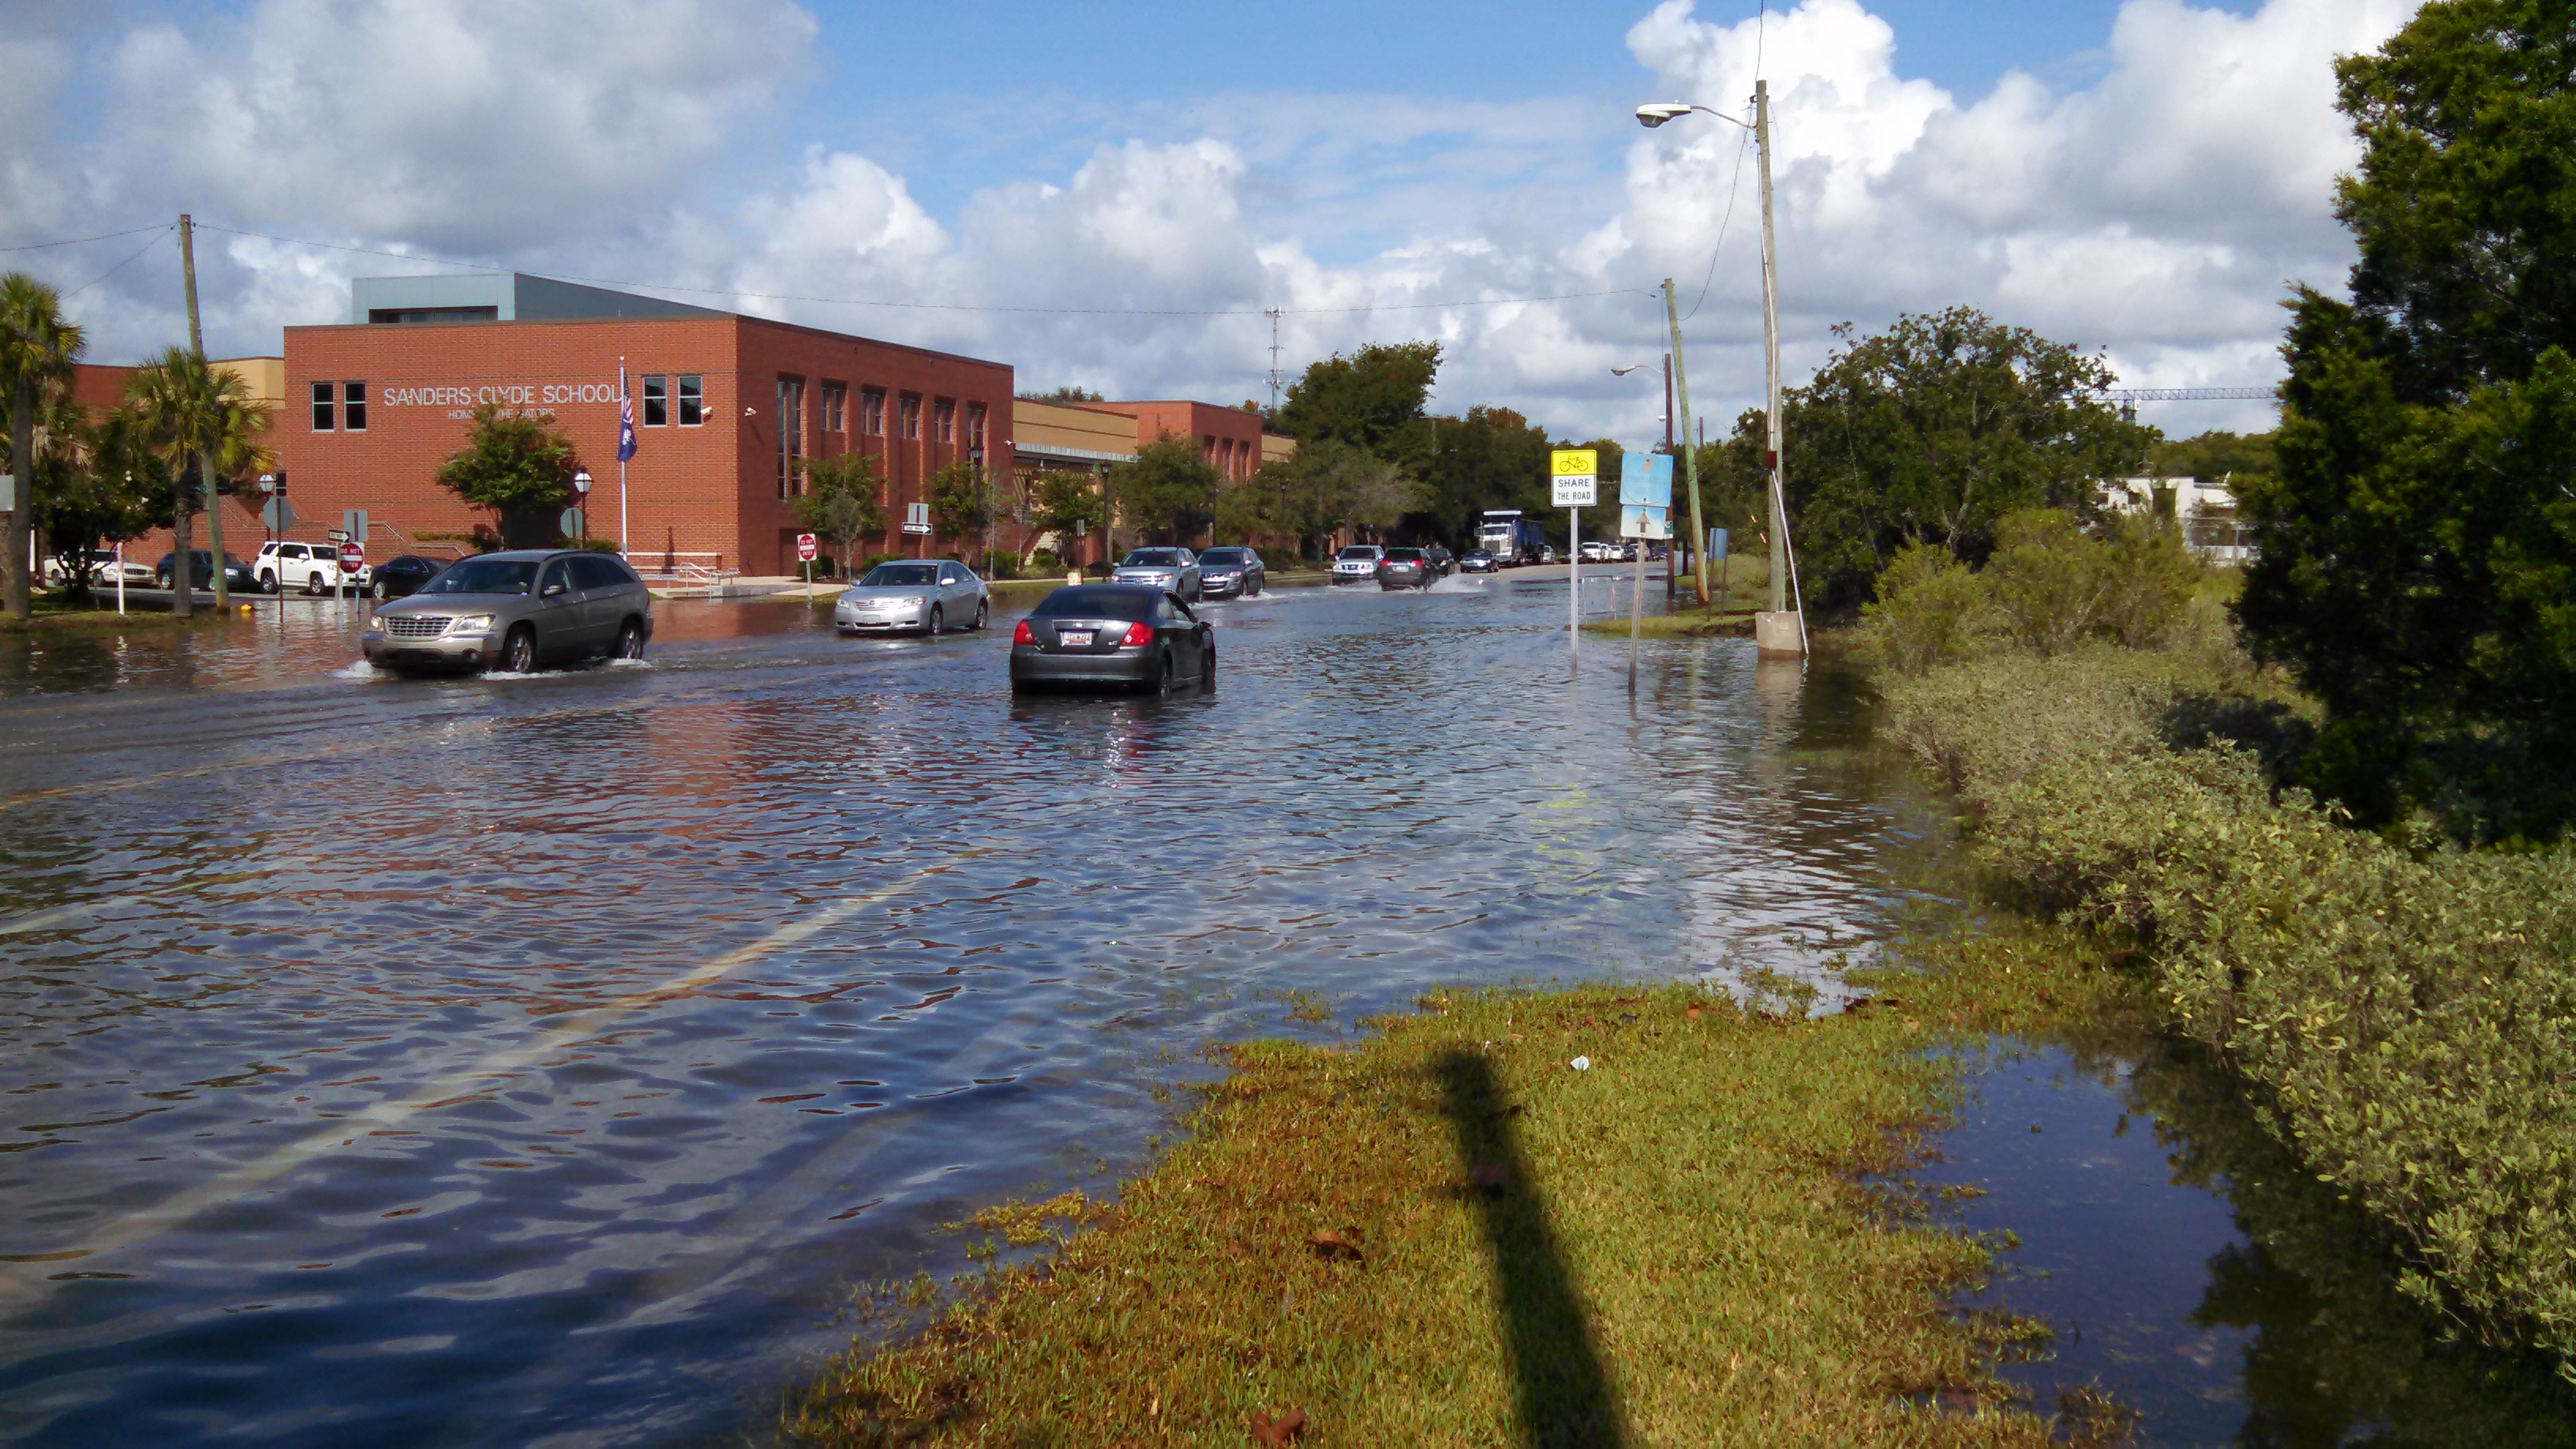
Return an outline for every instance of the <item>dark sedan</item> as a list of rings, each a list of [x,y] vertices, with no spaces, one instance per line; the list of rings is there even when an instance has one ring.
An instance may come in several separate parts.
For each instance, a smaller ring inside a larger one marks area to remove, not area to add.
[[[259,585],[248,564],[236,556],[226,553],[225,558],[226,581],[229,589],[249,593],[259,592]],[[191,574],[196,589],[211,589],[213,582],[212,551],[200,549],[191,551]],[[172,587],[175,554],[166,552],[155,568],[155,586],[166,589]]]
[[[1207,599],[1248,598],[1260,594],[1266,586],[1266,569],[1258,552],[1248,547],[1212,547],[1197,554],[1202,577],[1202,597]]]
[[[1428,589],[1440,576],[1436,566],[1422,548],[1389,548],[1377,565],[1376,579],[1383,591],[1401,588]]]
[[[415,593],[446,567],[448,563],[406,554],[390,559],[372,569],[372,593],[377,600],[386,600],[407,597]]]
[[[1063,586],[1052,591],[1014,631],[1009,673],[1014,690],[1057,685],[1110,685],[1166,691],[1192,680],[1212,686],[1216,672],[1216,649],[1211,630],[1176,593],[1151,585],[1109,584]]]
[[[1473,549],[1459,556],[1458,564],[1461,573],[1496,572],[1499,566],[1493,555],[1481,549]]]

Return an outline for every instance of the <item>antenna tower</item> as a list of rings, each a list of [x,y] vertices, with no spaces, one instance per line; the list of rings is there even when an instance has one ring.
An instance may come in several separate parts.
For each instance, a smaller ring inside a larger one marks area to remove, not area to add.
[[[1274,414],[1279,409],[1284,376],[1280,365],[1281,345],[1278,334],[1283,310],[1275,307],[1265,311],[1271,322],[1272,339],[1270,344],[1271,364],[1268,376],[1271,393],[1271,407]]]

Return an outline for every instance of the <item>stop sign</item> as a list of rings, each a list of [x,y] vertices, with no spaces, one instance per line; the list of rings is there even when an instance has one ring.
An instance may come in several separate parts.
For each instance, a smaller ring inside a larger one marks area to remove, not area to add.
[[[346,573],[354,574],[365,566],[365,552],[362,545],[353,540],[344,542],[340,545],[338,557],[340,569]]]
[[[817,535],[810,533],[799,533],[797,537],[797,552],[799,560],[805,562],[814,561],[818,555]]]

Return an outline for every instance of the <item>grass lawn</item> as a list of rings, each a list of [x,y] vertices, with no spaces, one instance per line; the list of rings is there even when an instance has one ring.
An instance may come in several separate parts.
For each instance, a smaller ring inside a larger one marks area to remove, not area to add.
[[[77,633],[212,627],[239,620],[248,608],[237,604],[231,613],[217,612],[209,602],[201,601],[191,617],[182,620],[170,612],[166,601],[152,606],[133,603],[124,615],[117,612],[112,591],[86,604],[72,603],[59,594],[39,594],[31,603],[31,616],[23,622],[0,613],[0,633]]]
[[[980,1213],[975,1224],[1012,1245],[1054,1243],[1051,1255],[991,1271],[913,1337],[835,1365],[786,1416],[792,1435],[820,1444],[1791,1445],[2029,1445],[2111,1441],[2118,1427],[2083,1410],[2052,1418],[2013,1402],[1989,1366],[2035,1325],[1962,1319],[1945,1303],[1988,1265],[1978,1243],[1925,1226],[1921,1203],[1865,1181],[1902,1165],[1954,1086],[1950,1066],[1926,1049],[2024,1010],[2064,1010],[2047,996],[2125,991],[2109,971],[2010,982],[2010,943],[1959,944],[1945,971],[1889,978],[1883,1002],[1822,1021],[1754,1013],[1683,986],[1441,994],[1342,1049],[1260,1041],[1234,1047],[1181,1144],[1108,1207],[1074,1194]]]

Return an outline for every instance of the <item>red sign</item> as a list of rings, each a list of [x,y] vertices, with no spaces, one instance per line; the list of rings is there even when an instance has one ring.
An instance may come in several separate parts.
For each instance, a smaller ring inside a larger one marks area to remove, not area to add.
[[[365,566],[365,552],[363,546],[353,540],[340,544],[338,557],[340,570],[348,574],[354,574]]]
[[[799,533],[797,537],[797,552],[799,560],[803,562],[813,562],[818,556],[818,548],[817,535],[810,533]]]

